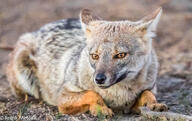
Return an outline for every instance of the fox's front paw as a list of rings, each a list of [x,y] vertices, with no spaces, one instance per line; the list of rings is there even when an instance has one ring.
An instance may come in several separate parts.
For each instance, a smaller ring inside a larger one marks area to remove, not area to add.
[[[153,111],[160,111],[161,112],[169,110],[168,109],[167,105],[159,103],[153,103],[155,104],[151,104],[147,105],[148,108]]]
[[[106,106],[102,106],[97,104],[94,104],[90,106],[90,110],[89,108],[91,114],[95,116],[99,116],[97,115],[102,114],[106,116],[110,116],[110,118],[113,114],[112,110]]]

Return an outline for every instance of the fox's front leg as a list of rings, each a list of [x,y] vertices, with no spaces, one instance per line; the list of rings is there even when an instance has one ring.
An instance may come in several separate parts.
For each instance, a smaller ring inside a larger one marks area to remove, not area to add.
[[[140,113],[140,111],[139,107],[146,106],[151,110],[156,111],[167,111],[168,109],[168,107],[164,104],[158,103],[155,96],[154,95],[151,91],[145,90],[147,91],[142,92],[141,96],[138,98],[135,104],[132,109],[133,112]]]
[[[74,93],[65,93],[61,95],[58,99],[58,106],[59,112],[66,114],[76,114],[83,113],[89,111],[92,115],[97,116],[98,112],[100,111],[105,115],[113,116],[112,115],[113,113],[111,109],[106,106],[101,96],[97,93],[93,91],[82,91],[84,92]]]

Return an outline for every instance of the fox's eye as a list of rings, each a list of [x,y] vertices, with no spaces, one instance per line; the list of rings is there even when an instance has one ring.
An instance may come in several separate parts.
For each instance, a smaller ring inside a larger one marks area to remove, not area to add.
[[[99,55],[95,54],[91,54],[92,59],[94,60],[98,60],[99,59]]]
[[[116,54],[113,58],[115,59],[119,59],[123,58],[128,54],[126,53],[118,53],[120,54]]]

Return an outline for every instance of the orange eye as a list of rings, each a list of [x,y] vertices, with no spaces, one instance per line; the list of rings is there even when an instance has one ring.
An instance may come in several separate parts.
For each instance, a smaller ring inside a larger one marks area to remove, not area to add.
[[[99,59],[99,55],[95,54],[91,54],[92,59],[94,60],[98,60]]]
[[[114,59],[119,59],[123,58],[128,54],[126,53],[120,53],[116,55],[115,54]]]

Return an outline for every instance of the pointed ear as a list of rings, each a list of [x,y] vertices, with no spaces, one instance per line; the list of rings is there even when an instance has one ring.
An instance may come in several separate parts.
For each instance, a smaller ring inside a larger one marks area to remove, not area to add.
[[[101,18],[95,15],[94,15],[92,11],[88,9],[82,9],[80,13],[80,17],[81,25],[83,30],[86,31],[86,29],[88,29],[87,27],[90,22],[93,21],[97,20],[101,20]],[[89,31],[91,30],[87,30]]]
[[[160,17],[162,13],[162,8],[160,7],[157,9],[152,13],[146,16],[142,19],[139,21],[142,23],[137,26],[137,30],[145,33],[150,33],[152,37],[155,35],[155,32],[157,28],[158,23],[160,19]]]

